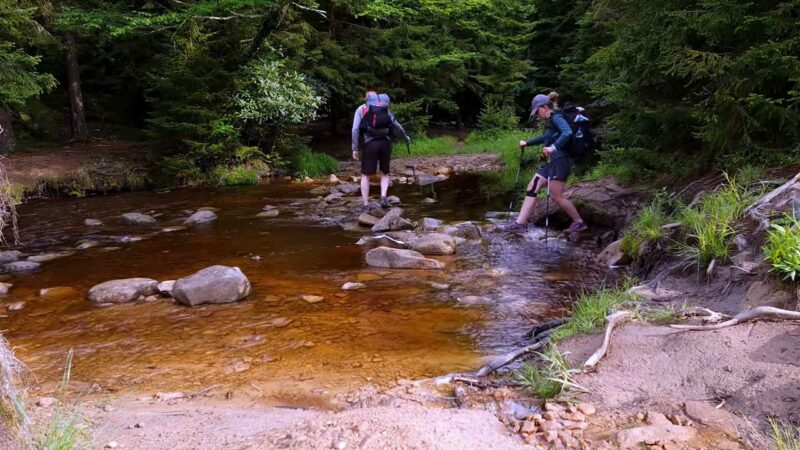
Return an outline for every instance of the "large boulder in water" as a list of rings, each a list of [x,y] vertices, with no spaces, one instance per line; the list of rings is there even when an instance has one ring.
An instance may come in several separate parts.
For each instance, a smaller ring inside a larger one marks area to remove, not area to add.
[[[455,253],[457,244],[453,236],[439,233],[432,233],[419,237],[411,242],[409,248],[422,254],[427,255],[449,255]]]
[[[207,210],[199,210],[194,213],[183,222],[184,225],[191,226],[205,224],[215,221],[217,219],[217,215],[213,211]]]
[[[194,274],[176,281],[172,290],[172,296],[177,302],[187,306],[193,306],[204,304],[230,303],[240,300],[249,294],[251,287],[250,282],[238,267],[231,267],[219,265],[215,265],[199,271]]]
[[[148,225],[156,223],[156,219],[149,215],[133,212],[135,213],[126,213],[120,216],[121,223],[128,225]]]
[[[88,293],[88,300],[97,303],[125,303],[134,301],[141,297],[145,297],[157,293],[158,282],[156,280],[147,278],[130,278],[113,280],[98,284],[91,288]]]
[[[2,272],[9,273],[18,273],[31,272],[37,270],[41,267],[41,263],[33,261],[17,261],[9,263],[2,265]]]
[[[366,254],[366,261],[369,266],[374,267],[402,269],[441,269],[445,266],[441,262],[431,259],[425,257],[417,251],[384,247],[379,247],[371,250]]]

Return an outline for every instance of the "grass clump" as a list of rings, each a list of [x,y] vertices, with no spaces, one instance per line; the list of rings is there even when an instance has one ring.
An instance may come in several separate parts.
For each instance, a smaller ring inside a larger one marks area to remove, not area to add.
[[[800,450],[800,426],[784,422],[780,422],[771,418],[769,422],[770,423],[772,434],[771,438],[773,446],[775,450]]]
[[[585,292],[580,294],[574,305],[570,321],[559,327],[551,336],[553,342],[558,342],[576,335],[593,333],[601,329],[609,312],[613,311],[626,304],[636,302],[636,296],[628,291],[633,282],[628,281],[615,288],[603,288],[593,293]]]
[[[310,177],[312,178],[319,177],[333,173],[338,170],[338,163],[335,158],[330,155],[311,151],[310,149],[305,148],[296,152],[293,156],[293,162],[295,168],[301,177]]]
[[[743,215],[745,209],[756,198],[746,184],[738,184],[735,178],[726,176],[728,182],[716,191],[705,196],[698,205],[684,209],[681,217],[681,221],[689,233],[687,241],[683,246],[681,253],[695,260],[700,268],[705,268],[714,260],[728,260],[731,241],[736,231],[735,224]]]
[[[800,270],[800,222],[791,214],[786,214],[782,221],[778,223],[773,223],[767,235],[767,241],[763,248],[764,257],[771,265],[771,271],[783,276],[786,279],[795,281]]]
[[[645,242],[658,240],[662,235],[661,227],[667,224],[671,221],[672,217],[666,210],[662,197],[658,197],[653,202],[641,209],[639,215],[625,232],[622,239],[621,248],[624,254],[631,258],[636,258],[641,247]]]
[[[537,365],[526,361],[514,374],[517,379],[527,391],[542,399],[551,399],[562,393],[565,388],[574,388],[586,390],[573,382],[572,375],[577,371],[570,369],[563,355],[555,346],[551,345],[544,353],[537,354],[542,358],[542,365]]]
[[[245,185],[252,185],[257,183],[260,177],[259,171],[255,168],[244,165],[237,165],[233,166],[217,166],[214,170],[214,177],[216,180],[217,184],[226,186]]]

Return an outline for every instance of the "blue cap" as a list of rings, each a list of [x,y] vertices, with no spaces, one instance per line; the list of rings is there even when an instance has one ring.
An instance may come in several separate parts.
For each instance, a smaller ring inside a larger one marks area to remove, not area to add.
[[[390,103],[390,98],[388,95],[388,94],[383,93],[378,95],[378,101],[380,104],[387,105],[387,107]]]
[[[540,107],[548,105],[550,103],[550,99],[548,95],[543,94],[539,94],[534,97],[532,101],[531,108],[532,113],[536,113],[537,109]]]
[[[368,91],[366,94],[365,100],[365,104],[369,106],[372,105],[377,104],[379,101],[379,97],[377,93],[373,91]]]

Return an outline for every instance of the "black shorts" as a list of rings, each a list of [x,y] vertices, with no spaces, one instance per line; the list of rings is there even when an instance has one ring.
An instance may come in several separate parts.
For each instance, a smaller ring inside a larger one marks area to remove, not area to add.
[[[569,157],[560,157],[562,158],[555,159],[548,163],[539,167],[536,173],[543,177],[558,181],[566,182],[571,172],[571,163]]]
[[[374,175],[379,164],[382,173],[386,175],[390,174],[390,165],[392,148],[392,144],[391,140],[384,138],[377,138],[363,145],[363,151],[361,157],[361,173],[365,175]]]

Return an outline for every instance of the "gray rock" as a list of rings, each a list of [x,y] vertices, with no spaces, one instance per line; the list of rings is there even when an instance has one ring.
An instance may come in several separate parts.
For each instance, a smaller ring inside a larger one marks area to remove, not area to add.
[[[335,187],[335,189],[343,194],[348,195],[353,194],[360,191],[360,185],[355,183],[342,183]]]
[[[102,226],[103,224],[104,223],[100,220],[96,219],[86,219],[85,218],[84,223],[86,226]]]
[[[372,228],[373,233],[374,232],[394,231],[413,228],[413,224],[402,217],[403,211],[401,208],[391,208]]]
[[[712,405],[701,401],[687,401],[684,405],[686,413],[689,417],[707,426],[718,428],[730,437],[737,440],[740,436],[736,426],[736,417],[729,412],[723,409],[718,409]]]
[[[263,211],[267,211],[276,209],[277,208],[276,206],[267,204],[262,209]]]
[[[82,250],[88,249],[99,245],[99,242],[91,240],[85,240],[85,239],[78,242],[76,247],[77,249]]]
[[[262,211],[255,216],[258,218],[272,218],[276,217],[280,215],[280,211],[276,209],[272,209],[270,210]]]
[[[358,220],[359,225],[361,225],[367,227],[373,227],[379,220],[379,219],[367,213],[363,213],[359,215]]]
[[[442,269],[445,265],[433,259],[426,258],[418,252],[411,250],[401,249],[397,249],[386,247],[378,247],[367,252],[366,259],[367,264],[372,267],[407,269]]]
[[[0,251],[0,264],[4,264],[18,261],[22,256],[22,252],[15,250],[9,251]]]
[[[96,285],[89,290],[88,295],[89,301],[96,303],[128,303],[136,300],[140,297],[156,294],[158,282],[155,280],[147,278],[130,278],[128,279],[122,279],[112,280]]]
[[[331,203],[338,202],[342,201],[343,194],[340,192],[333,192],[325,197],[324,200],[327,203]]]
[[[432,204],[438,202],[438,200],[429,197],[422,200],[423,205],[424,204]]]
[[[449,284],[436,282],[429,282],[429,285],[433,288],[437,290],[449,290],[451,286]]]
[[[597,262],[608,267],[616,266],[626,264],[630,262],[630,258],[622,252],[621,247],[622,239],[613,242],[606,247],[597,257]]]
[[[232,267],[216,265],[201,270],[189,276],[177,280],[173,285],[172,296],[177,302],[187,306],[192,306],[209,303],[214,304],[235,302],[247,296],[251,288],[250,282],[238,267]]]
[[[344,290],[348,291],[353,290],[358,290],[366,288],[366,285],[362,283],[356,282],[347,282],[342,285],[341,289]]]
[[[52,253],[46,253],[35,255],[29,256],[26,261],[38,262],[36,263],[46,262],[72,255],[75,254],[72,252],[56,252]]]
[[[450,235],[461,237],[468,240],[478,239],[482,239],[482,234],[481,230],[479,226],[472,222],[465,222],[455,225],[454,230],[449,228],[444,232],[447,234],[452,234]]]
[[[205,206],[207,207],[201,207],[196,210],[198,211],[210,211],[215,213],[220,211],[220,208]]]
[[[120,216],[122,223],[126,225],[148,225],[156,223],[156,219],[149,215],[138,213],[127,213]]]
[[[327,195],[331,190],[332,189],[327,186],[319,186],[310,190],[309,193],[316,196],[323,195]]]
[[[199,210],[183,221],[183,224],[187,226],[192,226],[210,223],[217,220],[217,215],[213,211],[207,210]]]
[[[0,283],[0,296],[4,296],[8,294],[9,290],[13,287],[13,284],[9,283]]]
[[[438,229],[443,223],[441,220],[433,218],[428,217],[424,217],[418,225],[418,229],[425,231],[434,231]]]
[[[424,235],[416,239],[411,242],[409,248],[422,254],[427,255],[449,255],[455,253],[456,249],[456,243],[453,237],[447,234],[431,233],[433,234]]]
[[[2,272],[11,273],[20,273],[29,272],[37,270],[41,267],[41,263],[36,262],[32,261],[17,261],[9,263],[2,265]]]
[[[172,296],[172,292],[176,281],[174,280],[169,280],[158,283],[157,287],[157,291],[163,295]]]
[[[386,199],[389,204],[392,205],[399,205],[401,202],[400,198],[396,196],[392,195],[393,196],[388,196]]]

